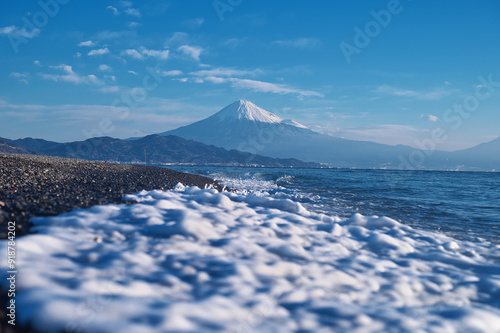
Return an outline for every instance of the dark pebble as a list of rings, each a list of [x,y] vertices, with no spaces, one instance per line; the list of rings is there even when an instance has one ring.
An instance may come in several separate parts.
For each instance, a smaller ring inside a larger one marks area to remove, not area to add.
[[[129,204],[134,202],[121,200],[124,194],[156,189],[163,190],[171,189],[178,183],[203,188],[210,183],[220,190],[222,188],[213,180],[205,177],[178,172],[164,168],[132,165],[124,165],[63,158],[28,155],[0,154],[0,239],[6,239],[8,221],[16,221],[16,238],[31,232],[29,219],[36,216],[51,216],[70,211],[76,208],[86,208],[100,204],[122,203]],[[6,316],[7,292],[0,289],[0,333],[24,333],[38,331],[32,327],[12,326],[6,323]]]
[[[76,208],[86,208],[96,205],[123,203],[122,198],[124,194],[156,189],[163,190],[171,189],[179,182],[190,186],[194,185],[202,188],[211,183],[220,190],[220,186],[212,179],[196,175],[192,175],[158,167],[116,164],[55,157],[28,155],[0,154],[0,239],[5,239],[7,235],[7,221],[15,221],[17,226],[16,237],[29,233],[30,226],[29,219],[36,216],[51,216],[70,211]]]

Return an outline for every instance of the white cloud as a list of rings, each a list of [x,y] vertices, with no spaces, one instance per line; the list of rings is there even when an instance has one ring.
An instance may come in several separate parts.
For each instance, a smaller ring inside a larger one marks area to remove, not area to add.
[[[99,70],[102,71],[111,71],[111,67],[105,64],[101,64],[99,67]]]
[[[387,85],[380,85],[375,91],[371,91],[377,94],[397,96],[414,98],[422,100],[437,100],[452,93],[452,91],[446,90],[436,89],[432,91],[425,92],[421,92],[413,90],[401,89],[397,88]]]
[[[55,69],[59,69],[69,74],[73,74],[72,66],[67,65],[63,64],[62,65],[56,66],[48,66],[51,68]]]
[[[183,74],[183,72],[179,70],[172,70],[168,71],[162,71],[160,74],[163,76],[178,76]]]
[[[22,78],[26,78],[28,74],[27,73],[11,72],[10,75],[11,77]]]
[[[188,41],[189,37],[189,34],[184,32],[175,32],[167,39],[166,44],[167,46],[171,47],[174,45],[184,44]]]
[[[120,14],[117,8],[112,6],[108,6],[106,9],[112,10],[110,11],[114,14],[112,15],[118,16]]]
[[[41,65],[40,61],[36,60],[35,59],[34,64],[37,66],[41,66]]]
[[[186,45],[181,45],[177,50],[182,52],[185,55],[194,59],[198,61],[200,61],[200,56],[203,51],[203,48],[199,47]]]
[[[95,43],[93,41],[89,40],[88,41],[84,41],[79,43],[78,46],[83,47],[90,47],[95,46]]]
[[[16,78],[19,82],[21,82],[25,84],[29,84],[28,80],[29,74],[27,73],[11,72],[10,75],[10,77]]]
[[[255,80],[239,78],[239,77],[248,75],[253,76],[263,73],[259,68],[251,71],[221,67],[209,69],[196,71],[188,73],[191,75],[190,82],[199,83],[209,82],[215,84],[230,83],[232,87],[240,89],[248,89],[252,91],[259,92],[282,94],[295,94],[302,98],[302,97],[309,96],[324,97],[324,95],[315,91],[298,89],[290,87],[284,84],[278,84]],[[180,82],[186,82],[189,78],[185,78]]]
[[[418,95],[416,91],[409,90],[405,90],[392,87],[388,85],[380,85],[374,92],[381,94],[398,96],[411,97],[415,97]]]
[[[11,34],[15,31],[20,29],[15,26],[11,25],[13,26],[8,26],[1,28],[0,29],[0,35],[7,35]]]
[[[283,40],[279,40],[272,42],[277,45],[295,48],[314,48],[320,45],[321,43],[320,39],[314,38],[297,38],[299,39]]]
[[[137,27],[141,25],[141,23],[133,21],[131,22],[130,22],[127,24],[129,28],[133,28]]]
[[[144,59],[148,57],[152,57],[161,60],[165,60],[168,58],[170,50],[150,50],[143,48],[139,51],[135,49],[128,49],[121,52],[122,55],[125,55],[130,57],[134,59],[140,60]]]
[[[137,50],[133,49],[129,49],[122,51],[121,54],[124,55],[128,56],[135,59],[143,59],[143,57]]]
[[[143,51],[142,49],[142,54],[148,57],[153,57],[158,59],[163,60],[167,59],[169,55],[170,50],[150,50],[144,49]]]
[[[428,114],[427,119],[432,122],[436,122],[440,120],[439,119],[437,116],[433,115],[429,115]]]
[[[130,16],[141,17],[141,14],[139,10],[135,8],[130,8],[132,6],[132,2],[128,1],[121,1],[119,4],[120,7],[129,7],[125,8],[122,12],[117,8],[112,6],[108,6],[106,9],[111,11],[113,15],[117,16],[123,13]]]
[[[434,122],[438,122],[439,120],[439,118],[437,116],[433,115],[426,115],[422,114],[420,117],[421,119],[423,118],[427,120],[427,121]]]
[[[260,69],[256,69],[252,71],[232,69],[230,68],[219,67],[213,69],[207,70],[203,70],[190,73],[191,75],[200,76],[223,76],[228,77],[241,76],[250,75],[252,76],[263,73]]]
[[[65,74],[43,74],[45,73],[40,74],[42,78],[56,82],[68,82],[76,84],[84,84],[103,85],[103,82],[96,77],[96,76],[92,74],[88,75],[80,75],[74,72],[71,66],[63,64],[58,66],[49,66],[50,68],[63,71]]]
[[[101,81],[93,74],[89,75],[87,75],[86,78],[88,81],[89,82],[94,84],[99,85],[103,84],[102,81]]]
[[[93,56],[102,55],[110,53],[110,50],[107,48],[102,48],[100,49],[95,49],[88,52],[88,56]]]
[[[204,18],[197,18],[189,20],[188,20],[184,22],[185,25],[192,29],[196,29],[203,25],[204,21],[205,21]]]
[[[2,35],[20,37],[31,39],[37,37],[40,33],[40,29],[36,28],[29,31],[24,28],[20,28],[14,25],[10,25],[12,26],[8,26],[1,28],[0,29],[0,36]]]
[[[130,70],[127,72],[134,75],[138,75],[135,71],[131,70]]]
[[[126,10],[125,8],[125,13],[128,15],[132,16],[141,17],[141,14],[139,10],[134,8],[127,8]]]
[[[208,76],[204,78],[206,80],[204,81],[210,82],[216,84],[220,84],[225,82],[226,80],[226,79],[214,76]]]
[[[228,80],[232,81],[232,86],[238,88],[243,88],[258,92],[272,93],[281,94],[296,94],[302,97],[308,96],[325,97],[319,93],[314,91],[297,89],[289,87],[283,84],[277,84],[266,82],[254,80],[244,79],[239,79],[233,78]]]

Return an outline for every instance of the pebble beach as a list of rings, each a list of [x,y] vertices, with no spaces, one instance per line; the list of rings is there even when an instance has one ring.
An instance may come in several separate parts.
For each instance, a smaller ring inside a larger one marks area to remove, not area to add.
[[[16,237],[30,233],[30,219],[34,217],[53,216],[79,208],[88,208],[96,205],[130,203],[122,200],[124,194],[156,189],[165,190],[171,189],[179,182],[200,187],[211,186],[220,190],[219,185],[213,180],[209,178],[175,171],[159,167],[135,165],[124,165],[65,158],[32,155],[0,154],[0,239],[5,239],[7,235],[7,226],[9,221],[16,221]],[[0,312],[1,321],[0,332],[27,332],[32,330],[26,327],[21,328],[3,324],[5,316],[3,306]],[[6,292],[1,292],[0,301],[4,304],[6,300]]]
[[[70,211],[76,208],[86,208],[100,204],[123,203],[122,198],[124,194],[133,193],[143,190],[150,190],[157,189],[164,190],[171,189],[179,182],[188,185],[194,185],[204,189],[206,184],[219,188],[218,184],[212,179],[200,176],[183,173],[159,167],[132,165],[124,165],[65,158],[29,155],[0,154],[0,239],[6,238],[6,227],[8,221],[15,221],[17,226],[16,235],[20,236],[29,232],[29,219],[36,216],[51,216]]]

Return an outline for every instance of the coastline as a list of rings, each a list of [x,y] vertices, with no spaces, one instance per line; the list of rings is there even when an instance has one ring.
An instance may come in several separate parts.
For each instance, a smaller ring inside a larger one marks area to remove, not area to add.
[[[32,155],[0,153],[0,239],[7,239],[7,227],[9,221],[16,221],[16,238],[30,233],[30,221],[31,217],[53,216],[79,208],[88,208],[96,205],[133,203],[122,199],[123,195],[138,192],[142,190],[165,190],[172,189],[179,181],[185,185],[203,187],[210,185],[220,190],[220,185],[212,179],[201,176],[188,174],[160,167],[109,163],[66,158]],[[29,327],[7,325],[4,305],[0,309],[0,331],[11,332],[35,332]],[[6,291],[1,287],[0,301],[2,305],[8,302]]]
[[[220,190],[220,185],[212,179],[201,176],[188,174],[160,167],[109,163],[66,158],[32,155],[24,155],[0,153],[0,239],[5,239],[7,235],[7,221],[16,221],[16,237],[29,233],[29,219],[33,217],[53,216],[79,208],[87,208],[97,205],[127,203],[122,200],[123,195],[134,193],[144,190],[166,190],[171,189],[178,183],[203,188],[207,185],[211,185]]]
[[[32,220],[38,233],[22,237],[14,252],[24,255],[18,266],[25,278],[19,280],[19,296],[16,301],[21,329],[13,332],[26,332],[34,327],[38,332],[63,331],[99,332],[134,331],[226,331],[234,327],[267,331],[325,330],[343,327],[347,331],[396,331],[395,326],[410,331],[432,331],[436,330],[489,332],[499,324],[498,297],[498,245],[454,238],[433,229],[414,228],[384,214],[364,210],[345,216],[317,211],[287,186],[274,191],[274,185],[307,179],[317,186],[317,193],[328,200],[324,190],[333,189],[352,191],[353,184],[359,184],[355,193],[381,191],[384,201],[388,196],[384,189],[394,189],[399,180],[392,175],[381,188],[380,177],[372,173],[349,176],[342,172],[328,176],[326,172],[254,174],[245,171],[225,177],[215,170],[201,173],[212,175],[236,191],[227,192],[178,186],[172,191],[142,191],[123,198],[137,204],[107,205],[78,210],[57,216]],[[451,180],[428,178],[412,177],[419,189],[430,181],[437,182],[435,191],[425,185],[424,200]],[[461,187],[478,182],[476,177],[460,180],[453,178]],[[4,298],[12,282],[2,282]],[[8,253],[6,242],[0,242],[3,253]],[[371,195],[362,201],[377,202]],[[321,205],[319,196],[311,202]],[[154,321],[137,320],[155,317]],[[178,168],[190,173],[196,170]],[[388,310],[380,315],[380,307]],[[340,202],[329,200],[335,206]]]

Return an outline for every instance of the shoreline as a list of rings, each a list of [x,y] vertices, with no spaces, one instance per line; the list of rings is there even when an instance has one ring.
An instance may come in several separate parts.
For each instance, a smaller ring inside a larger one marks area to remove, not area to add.
[[[188,186],[197,186],[202,188],[206,185],[211,185],[221,191],[221,186],[214,180],[206,177],[175,171],[162,167],[107,163],[65,158],[34,155],[0,153],[0,239],[7,239],[8,221],[16,221],[16,238],[30,233],[31,224],[29,220],[33,217],[54,216],[80,208],[89,208],[96,205],[115,204],[129,204],[134,202],[122,200],[123,195],[135,193],[144,190],[170,190],[179,182]],[[0,287],[0,302],[2,306],[0,310],[0,331],[11,332],[35,332],[32,327],[12,326],[6,323],[6,315],[3,304],[7,304],[7,291]]]
[[[72,330],[114,332],[116,327],[129,327],[133,330],[163,331],[167,330],[226,331],[239,326],[258,329],[295,331],[299,328],[314,330],[342,328],[360,331],[406,329],[428,331],[440,329],[486,332],[500,317],[496,301],[499,263],[495,244],[453,238],[439,230],[415,228],[381,214],[367,213],[362,209],[349,216],[317,212],[292,192],[268,192],[257,195],[235,186],[243,191],[221,192],[193,188],[162,192],[158,191],[137,193],[123,198],[143,204],[103,206],[93,209],[79,210],[35,223],[40,235],[29,234],[18,250],[25,254],[19,269],[29,278],[20,281],[17,307],[24,326],[15,331],[5,323],[0,325],[0,330],[12,333],[34,330],[40,332]],[[345,178],[339,173],[328,178],[318,173],[309,177],[320,194],[333,187],[359,193],[368,192],[367,202],[377,202],[371,194],[374,189],[383,193],[384,201],[395,193],[384,190],[397,188],[398,179],[382,180],[367,172],[359,178]],[[426,186],[420,198],[425,201],[433,198],[428,192],[438,192],[450,180],[433,176],[423,179],[418,175],[404,181],[415,184],[397,192],[403,194],[415,186],[420,188],[431,180],[435,187]],[[451,179],[464,188],[473,183],[492,184],[474,177],[470,179]],[[12,286],[12,281],[2,283],[0,300],[6,304],[6,289]],[[249,320],[262,311],[267,313],[256,322]],[[251,176],[251,181],[263,187],[262,179]],[[380,306],[387,308],[387,315],[380,316]],[[281,172],[265,177],[274,180]],[[414,311],[418,314],[419,322],[413,321]],[[155,321],[137,321],[152,316]],[[449,316],[459,309],[461,316]],[[319,197],[311,202],[322,205]],[[459,195],[454,202],[463,205]],[[408,211],[408,205],[396,205]],[[423,209],[416,201],[414,208]],[[459,194],[461,189],[449,188]],[[185,318],[181,322],[171,318]],[[8,252],[4,242],[3,253]]]
[[[87,208],[97,205],[128,203],[122,200],[123,195],[135,193],[144,190],[170,190],[179,182],[187,186],[197,186],[202,188],[206,185],[211,185],[221,191],[221,186],[214,180],[206,177],[175,171],[162,167],[107,163],[67,158],[33,155],[0,153],[0,239],[5,239],[7,235],[7,225],[9,221],[16,221],[16,237],[30,233],[30,225],[29,221],[32,217],[53,216],[79,208]]]

